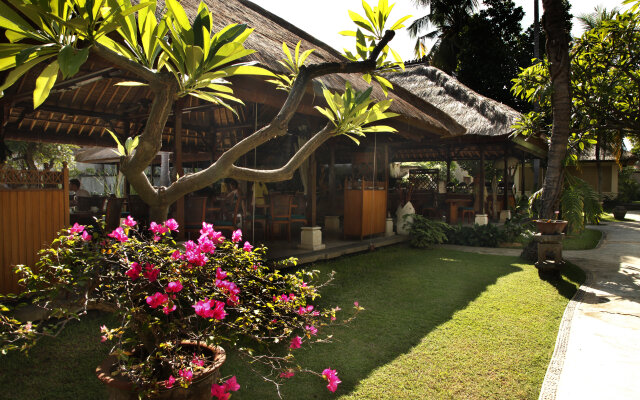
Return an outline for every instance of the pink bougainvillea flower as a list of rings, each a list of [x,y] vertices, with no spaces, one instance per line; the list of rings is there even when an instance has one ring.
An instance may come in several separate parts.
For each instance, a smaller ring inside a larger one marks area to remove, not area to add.
[[[145,270],[143,274],[144,277],[146,278],[151,282],[152,282],[156,281],[160,271],[158,268],[151,264],[146,264],[145,266]]]
[[[168,232],[168,229],[164,226],[160,225],[155,222],[151,222],[150,225],[149,230],[158,235]]]
[[[200,231],[201,236],[209,236],[213,234],[214,230],[213,225],[205,222],[202,223],[202,228]]]
[[[327,387],[329,391],[334,392],[336,391],[337,387],[337,385],[341,382],[337,376],[337,374],[336,370],[332,370],[328,368],[322,372],[322,377],[328,381],[328,383]]]
[[[217,268],[216,271],[216,280],[223,280],[227,277],[227,273],[220,268]]]
[[[173,231],[178,231],[178,229],[179,225],[175,219],[168,219],[164,224],[166,228],[167,228]]]
[[[198,247],[198,245],[194,242],[191,240],[188,241],[184,243],[185,251],[195,251]]]
[[[182,254],[179,250],[176,250],[172,253],[171,258],[175,260],[180,260],[184,258]]]
[[[227,392],[226,387],[222,385],[213,384],[211,390],[211,395],[214,397],[219,400],[226,400],[230,399],[231,394]]]
[[[282,378],[286,378],[288,379],[294,376],[296,374],[293,372],[294,371],[290,369],[286,371],[281,373],[279,376]]]
[[[193,372],[190,370],[185,370],[181,369],[180,371],[179,369],[179,376],[183,378],[186,382],[191,382],[191,381],[193,377]]]
[[[172,281],[167,284],[166,291],[168,293],[176,293],[180,292],[183,288],[183,286],[180,281]]]
[[[306,307],[302,307],[304,306],[299,307],[298,312],[299,315],[303,315],[307,313],[311,313],[313,311],[314,307],[313,305],[310,305]]]
[[[216,248],[215,244],[207,237],[209,236],[201,236],[198,241],[199,243],[199,250],[203,253],[214,253],[214,252]]]
[[[130,214],[123,222],[125,226],[131,227],[135,226],[137,223],[131,216]]]
[[[85,226],[77,224],[79,223],[74,223],[74,225],[70,228],[69,229],[69,233],[74,234],[84,232]]]
[[[193,354],[193,358],[190,363],[198,366],[204,366],[204,360],[197,357],[197,356],[194,352]]]
[[[175,304],[170,305],[172,306],[166,305],[163,308],[163,313],[167,315],[171,312],[175,311],[177,307]]]
[[[251,252],[253,248],[253,246],[247,241],[245,241],[243,248],[244,251],[247,252]]]
[[[155,294],[146,298],[146,301],[151,308],[156,308],[162,305],[168,301],[168,296],[165,294],[158,292],[155,293]]]
[[[242,232],[239,228],[232,233],[232,241],[233,243],[237,243],[241,241],[242,239]]]
[[[237,382],[236,376],[233,376],[230,378],[223,384],[227,391],[237,391],[240,389],[240,385]]]
[[[207,318],[212,318],[220,320],[224,319],[226,315],[226,311],[224,309],[224,303],[213,299],[206,299],[197,302],[196,304],[192,306],[195,310],[196,314],[202,317]]]
[[[354,303],[354,307],[358,308],[359,306],[359,302],[355,301]]]
[[[170,375],[170,376],[165,382],[165,387],[169,389],[170,388],[172,388],[176,380],[173,376],[174,375]]]
[[[214,231],[210,236],[210,238],[214,243],[219,244],[224,242],[225,240],[225,238],[220,231]]]
[[[142,271],[142,266],[136,262],[133,262],[130,267],[130,269],[125,272],[126,275],[133,280],[136,280],[140,275]]]
[[[302,339],[300,336],[296,336],[291,340],[290,347],[292,349],[296,349],[300,348],[302,343]]]
[[[92,239],[92,235],[90,235],[87,231],[83,231],[81,237],[83,241],[90,241]]]
[[[153,235],[153,241],[156,242],[160,241],[161,237],[157,235]]]
[[[317,335],[318,329],[316,328],[312,325],[306,325],[305,328],[311,335]]]
[[[111,234],[106,235],[117,240],[121,242],[126,242],[128,239],[127,235],[125,234],[123,228],[119,227],[110,233]]]

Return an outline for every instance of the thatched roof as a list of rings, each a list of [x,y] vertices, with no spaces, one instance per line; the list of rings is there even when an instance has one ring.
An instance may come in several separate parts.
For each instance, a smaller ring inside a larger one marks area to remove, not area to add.
[[[406,71],[390,76],[391,81],[404,87],[428,102],[452,116],[456,121],[466,128],[466,135],[491,136],[507,135],[513,132],[512,126],[520,116],[520,113],[505,105],[475,92],[458,81],[437,68],[421,64],[406,65]]]
[[[257,51],[246,58],[256,61],[274,72],[281,73],[287,72],[278,61],[284,58],[281,45],[285,41],[291,50],[301,40],[301,50],[316,49],[307,59],[306,64],[326,62],[345,61],[344,57],[337,51],[328,45],[274,14],[247,0],[204,0],[204,2],[217,17],[213,22],[216,31],[232,23],[244,23],[255,30],[247,39],[246,46]],[[432,105],[419,101],[408,101],[400,95],[391,93],[390,97],[394,100],[390,110],[401,114],[400,119],[414,126],[439,135],[453,135],[461,133],[463,129],[455,120]],[[360,78],[360,74],[335,74],[321,78],[322,83],[334,90],[344,90],[345,82],[349,81],[357,90],[365,90],[370,86]],[[190,18],[195,18],[201,0],[184,0],[180,2]],[[380,87],[374,83],[373,97],[381,101],[385,97]],[[163,1],[159,0],[158,5],[162,5]]]

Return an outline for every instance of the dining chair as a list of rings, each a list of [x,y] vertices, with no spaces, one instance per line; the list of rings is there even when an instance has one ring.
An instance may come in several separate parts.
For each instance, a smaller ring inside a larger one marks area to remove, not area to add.
[[[290,242],[291,240],[291,213],[293,198],[293,196],[289,194],[271,194],[269,199],[270,208],[269,223],[270,227],[269,228],[271,233],[275,232],[275,226],[285,225],[287,229],[287,237]]]
[[[202,227],[202,222],[205,221],[205,214],[207,197],[185,197],[185,233],[189,235],[193,232],[197,235]]]

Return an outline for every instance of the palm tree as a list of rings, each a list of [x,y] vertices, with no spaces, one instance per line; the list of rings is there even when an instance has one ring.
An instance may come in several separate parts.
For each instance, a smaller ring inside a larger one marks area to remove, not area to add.
[[[422,17],[418,18],[407,28],[411,37],[416,39],[416,57],[421,57],[425,41],[435,39],[435,43],[427,56],[431,64],[450,74],[454,71],[457,61],[457,55],[459,50],[458,35],[467,22],[473,11],[478,5],[478,0],[413,0],[417,6],[430,7],[429,13]],[[435,29],[425,33],[431,26]]]
[[[619,14],[619,8],[614,8],[609,11],[605,8],[597,6],[593,12],[576,17],[581,24],[585,31],[601,27],[602,22],[606,20],[610,20],[614,19],[617,14]]]
[[[543,185],[541,218],[551,218],[558,207],[563,186],[564,164],[570,132],[571,106],[570,77],[570,65],[568,41],[565,22],[566,11],[562,0],[542,0],[544,12],[543,25],[546,36],[546,51],[550,66],[550,74],[553,87],[552,101],[553,119],[552,135],[548,155],[547,172]]]

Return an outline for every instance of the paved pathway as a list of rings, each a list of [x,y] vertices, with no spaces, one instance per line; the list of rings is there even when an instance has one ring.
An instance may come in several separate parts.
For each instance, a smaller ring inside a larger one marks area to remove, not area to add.
[[[627,213],[628,221],[589,227],[604,232],[604,239],[595,250],[563,251],[564,258],[582,268],[587,274],[587,279],[568,305],[562,320],[554,353],[547,372],[540,395],[540,400],[609,399],[640,399],[640,213]],[[449,248],[486,254],[517,255],[519,251],[511,249],[478,249],[461,246],[445,246]]]

